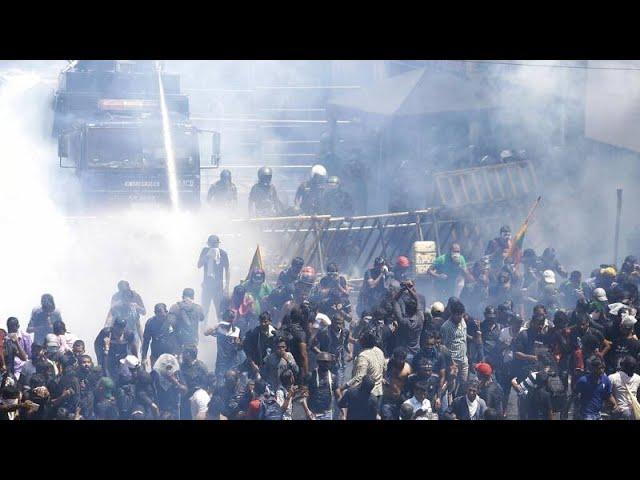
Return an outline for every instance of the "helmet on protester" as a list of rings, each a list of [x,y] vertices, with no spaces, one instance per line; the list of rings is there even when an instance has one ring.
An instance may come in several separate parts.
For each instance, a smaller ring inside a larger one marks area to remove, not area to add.
[[[261,183],[269,184],[271,182],[272,176],[272,171],[270,167],[261,167],[258,171],[258,178]]]
[[[410,266],[410,260],[405,256],[399,256],[396,261],[396,265],[399,267],[403,267],[406,268]]]
[[[311,179],[317,181],[321,181],[326,179],[327,177],[327,172],[326,168],[322,165],[320,164],[316,164],[312,166],[311,171]]]

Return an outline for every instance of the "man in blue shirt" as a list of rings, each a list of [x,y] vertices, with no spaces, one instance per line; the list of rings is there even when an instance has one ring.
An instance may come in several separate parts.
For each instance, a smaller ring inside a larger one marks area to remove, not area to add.
[[[604,373],[604,362],[598,357],[594,356],[589,359],[590,374],[581,377],[577,382],[575,391],[579,395],[580,413],[580,418],[586,420],[601,420],[601,411],[604,405],[605,400],[615,407],[616,404],[612,392],[612,385],[609,379]]]

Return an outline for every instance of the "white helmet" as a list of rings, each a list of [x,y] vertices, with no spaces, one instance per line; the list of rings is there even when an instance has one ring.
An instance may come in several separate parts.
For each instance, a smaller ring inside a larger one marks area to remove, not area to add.
[[[323,177],[327,177],[327,171],[325,167],[320,164],[316,164],[312,166],[311,172],[311,176],[312,178],[316,176]]]

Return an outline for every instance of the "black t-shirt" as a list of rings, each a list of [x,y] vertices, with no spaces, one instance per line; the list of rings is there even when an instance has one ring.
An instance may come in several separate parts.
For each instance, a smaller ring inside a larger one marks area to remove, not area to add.
[[[165,353],[176,354],[178,351],[178,341],[176,335],[167,318],[163,319],[155,316],[146,321],[143,335],[145,343],[150,342],[151,350],[151,355],[156,358]]]
[[[600,331],[593,328],[589,328],[586,333],[582,334],[575,328],[571,334],[572,345],[577,349],[582,349],[584,358],[587,359],[601,346],[604,340],[604,337]]]
[[[306,384],[309,390],[308,407],[314,413],[322,413],[331,409],[333,396],[334,392],[339,388],[337,376],[329,371],[323,374],[317,369],[307,375]],[[331,375],[331,380],[328,379]]]
[[[529,409],[529,419],[534,420],[549,420],[552,409],[551,394],[544,388],[538,388],[531,391],[527,398],[527,401]]]
[[[346,420],[376,420],[377,412],[377,398],[371,393],[366,396],[361,393],[358,387],[353,387],[348,389],[338,403],[339,408],[347,408]]]
[[[522,330],[513,341],[512,350],[514,355],[513,362],[513,366],[518,377],[520,379],[530,372],[535,363],[530,361],[516,359],[516,352],[520,352],[527,355],[535,355],[540,348],[547,346],[546,337],[544,334],[534,334],[529,330]]]
[[[612,373],[616,371],[619,367],[621,362],[626,355],[630,355],[637,360],[640,352],[640,341],[632,338],[618,338],[613,344],[610,351],[611,353],[610,357],[611,361],[607,363],[608,370]]]

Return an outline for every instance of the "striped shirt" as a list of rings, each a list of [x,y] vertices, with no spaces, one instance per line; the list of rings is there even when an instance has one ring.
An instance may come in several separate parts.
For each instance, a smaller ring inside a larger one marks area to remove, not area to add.
[[[440,333],[442,339],[442,343],[450,352],[452,359],[457,362],[467,362],[467,328],[465,320],[463,318],[457,326],[449,319],[441,326]]]

